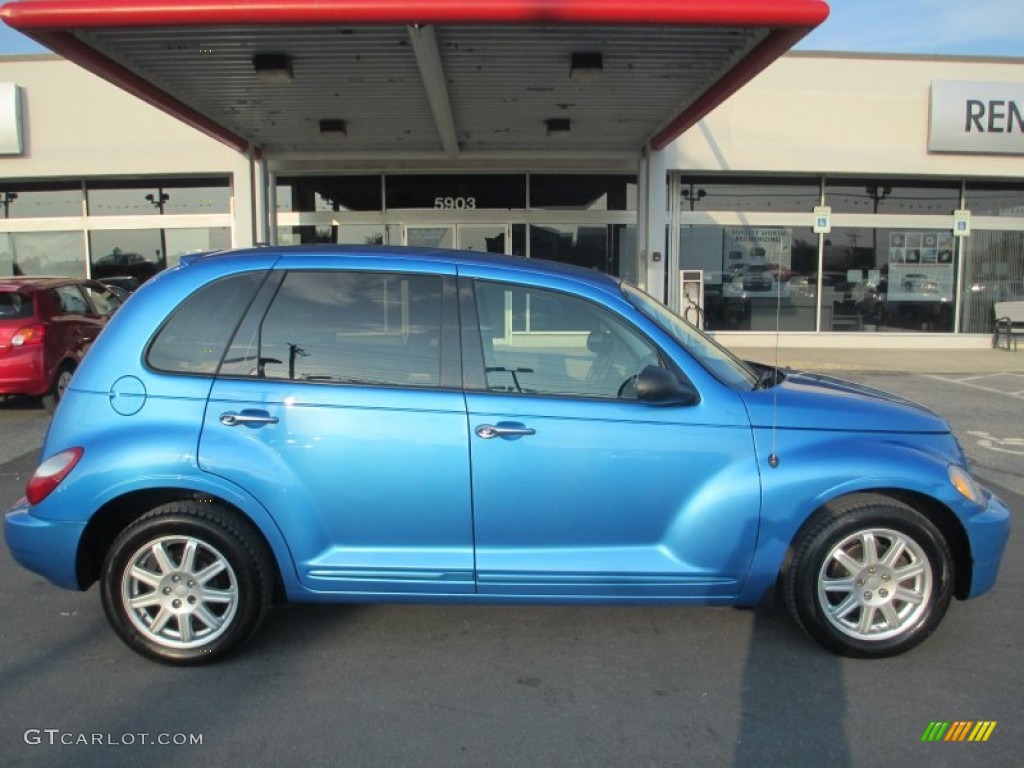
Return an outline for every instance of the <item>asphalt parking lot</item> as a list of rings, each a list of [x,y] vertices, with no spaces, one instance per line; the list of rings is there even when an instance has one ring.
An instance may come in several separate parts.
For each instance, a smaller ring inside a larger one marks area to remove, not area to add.
[[[1024,507],[1024,423],[1020,417],[1024,378],[973,379],[967,374],[853,372],[847,376],[924,402],[951,418],[982,480],[996,488],[1019,516],[995,591],[978,600],[954,604],[936,635],[903,657],[869,662],[838,658],[819,649],[770,601],[756,609],[386,606],[290,606],[275,610],[260,635],[233,660],[208,668],[174,669],[147,662],[125,648],[105,623],[96,588],[81,594],[60,590],[14,565],[4,547],[0,555],[0,765],[76,765],[223,766],[244,765],[363,766],[916,766],[1019,765],[1024,733],[1023,609],[1024,551],[1019,515]],[[32,467],[48,418],[33,402],[0,402],[0,504],[14,501]],[[933,721],[996,721],[996,727],[985,743],[922,742],[921,736]]]

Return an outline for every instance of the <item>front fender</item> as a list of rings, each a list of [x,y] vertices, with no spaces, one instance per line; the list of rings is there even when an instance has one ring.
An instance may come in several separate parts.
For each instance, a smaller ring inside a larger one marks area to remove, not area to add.
[[[900,490],[928,497],[952,511],[963,527],[970,516],[983,514],[984,509],[962,497],[949,482],[948,465],[959,462],[955,441],[950,434],[916,434],[909,436],[887,433],[857,433],[810,430],[779,430],[755,429],[755,444],[762,476],[762,523],[750,575],[739,602],[754,604],[763,596],[758,585],[775,582],[796,533],[813,514],[829,501],[859,492]],[[774,451],[779,464],[774,468],[769,465],[768,458]]]

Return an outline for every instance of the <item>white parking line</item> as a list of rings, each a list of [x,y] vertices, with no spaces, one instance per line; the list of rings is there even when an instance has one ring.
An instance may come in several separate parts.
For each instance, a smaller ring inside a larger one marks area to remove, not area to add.
[[[997,373],[976,376],[960,377],[943,376],[932,374],[921,374],[927,378],[963,386],[987,392],[1003,395],[1017,399],[1024,399],[1024,389],[1010,391],[977,383],[981,381],[995,377],[1012,377],[1020,379],[1024,385],[1024,374],[1010,373]]]
[[[985,431],[968,431],[968,434],[977,439],[977,446],[998,452],[1024,456],[1024,438],[998,438]]]

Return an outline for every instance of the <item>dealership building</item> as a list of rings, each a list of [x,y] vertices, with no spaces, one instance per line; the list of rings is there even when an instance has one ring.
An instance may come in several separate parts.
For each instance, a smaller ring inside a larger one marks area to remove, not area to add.
[[[593,15],[597,4],[564,0],[551,5],[592,15],[543,25],[499,18],[415,23],[416,0],[380,5],[404,10],[406,24],[328,19],[240,24],[231,14],[187,26],[179,18],[113,20],[80,14],[82,8],[160,6],[156,3],[23,2],[4,5],[4,18],[61,54],[0,57],[0,274],[137,275],[144,279],[194,251],[270,243],[396,244],[500,252],[572,263],[622,276],[722,338],[750,343],[781,330],[795,344],[972,346],[989,343],[995,301],[1024,300],[1024,60],[784,52],[825,16],[818,0],[770,4],[790,9],[788,19],[668,17],[671,8],[699,3],[647,3],[666,16],[615,21]],[[11,14],[14,6],[56,7],[57,19]],[[330,6],[350,12],[358,3],[294,3],[294,9]],[[277,5],[226,3],[210,8]],[[529,7],[511,0],[494,8]]]

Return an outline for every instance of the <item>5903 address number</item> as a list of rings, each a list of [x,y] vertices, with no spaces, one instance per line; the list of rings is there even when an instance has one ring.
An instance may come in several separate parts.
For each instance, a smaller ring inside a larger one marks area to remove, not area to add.
[[[477,208],[477,202],[475,197],[439,197],[434,198],[434,210],[473,210]]]

